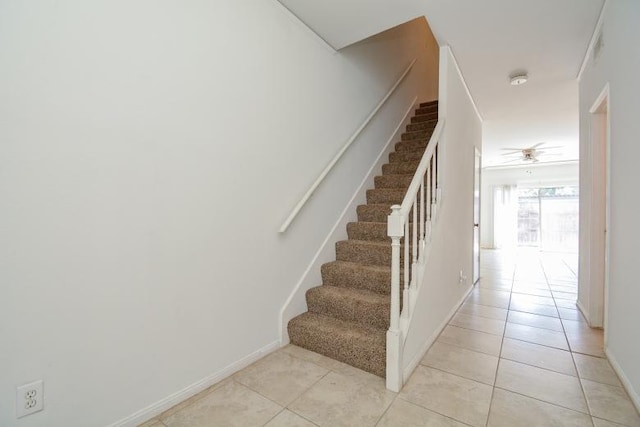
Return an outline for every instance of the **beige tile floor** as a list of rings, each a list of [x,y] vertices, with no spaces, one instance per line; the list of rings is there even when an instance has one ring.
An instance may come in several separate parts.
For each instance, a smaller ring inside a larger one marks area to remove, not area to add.
[[[431,348],[400,393],[386,391],[383,379],[317,354],[291,345],[280,349],[218,384],[187,400],[147,423],[144,427],[253,426],[281,427],[292,426],[503,426],[508,427],[529,426],[640,426],[640,418],[603,352],[603,331],[590,329],[575,306],[577,257],[528,251],[513,253],[483,251],[481,280]]]

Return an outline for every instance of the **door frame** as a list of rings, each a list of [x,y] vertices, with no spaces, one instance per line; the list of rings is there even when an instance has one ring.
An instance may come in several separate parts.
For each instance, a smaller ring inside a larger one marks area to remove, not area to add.
[[[592,105],[589,111],[589,155],[588,162],[589,174],[580,178],[589,180],[589,193],[579,197],[588,197],[587,206],[590,212],[581,212],[585,226],[586,235],[584,236],[587,249],[585,254],[579,254],[587,262],[582,262],[579,281],[579,295],[578,306],[585,316],[590,326],[605,329],[605,345],[607,338],[607,324],[609,284],[610,218],[610,95],[609,84],[607,83]],[[581,245],[581,250],[586,245]]]
[[[480,278],[481,258],[481,234],[480,230],[481,218],[482,177],[482,155],[479,149],[474,146],[474,150],[473,190],[473,205],[472,238],[472,284],[476,284]],[[474,252],[477,246],[478,250],[477,259]],[[476,189],[477,187],[478,195],[477,201],[475,196]],[[477,207],[477,224],[475,219],[476,212]],[[476,227],[477,229],[477,237],[476,234]]]

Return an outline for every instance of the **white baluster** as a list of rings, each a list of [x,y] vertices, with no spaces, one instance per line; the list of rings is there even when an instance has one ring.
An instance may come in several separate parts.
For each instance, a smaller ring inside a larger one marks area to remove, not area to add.
[[[386,384],[387,388],[393,391],[399,391],[403,384],[402,359],[402,339],[401,332],[399,328],[400,312],[400,240],[404,233],[403,219],[400,213],[400,205],[395,205],[391,207],[392,211],[388,218],[388,236],[392,239],[391,248],[391,280],[390,325],[387,335]]]
[[[388,218],[388,236],[392,238],[391,249],[391,283],[390,330],[397,330],[399,326],[400,304],[399,305],[400,283],[400,251],[401,245],[400,241],[404,233],[404,229],[399,205],[395,205],[391,207],[392,211]]]
[[[424,256],[425,240],[425,182],[424,175],[421,180],[420,193],[420,231],[419,254],[419,258],[422,262]]]
[[[411,240],[409,223],[408,218],[405,222],[404,241],[404,279],[403,304],[402,315],[409,317],[408,291],[411,278],[410,259],[410,251]]]
[[[429,225],[431,222],[431,203],[432,197],[431,192],[432,194],[431,181],[431,168],[429,167],[426,172],[427,182],[427,187],[426,194],[427,196],[426,201],[427,219],[426,238],[429,242],[431,235],[430,237],[431,231]]]
[[[436,205],[437,207],[437,185],[438,187],[437,178],[437,158],[436,154],[437,150],[437,146],[432,159],[433,163],[432,168],[432,222],[437,214]]]
[[[412,258],[414,265],[417,261],[417,257],[418,253],[417,254],[418,230],[418,199],[417,194],[414,199],[413,212],[413,219],[412,242]],[[412,270],[412,278],[413,276],[414,270]]]

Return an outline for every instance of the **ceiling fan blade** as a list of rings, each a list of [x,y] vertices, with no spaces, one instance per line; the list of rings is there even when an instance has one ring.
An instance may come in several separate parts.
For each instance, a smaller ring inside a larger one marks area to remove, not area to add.
[[[545,145],[544,150],[554,149],[558,149],[563,148],[565,147],[559,146],[546,146]]]
[[[522,152],[520,151],[515,152],[505,153],[501,154],[501,156],[510,156],[515,155],[522,156]]]
[[[512,148],[504,147],[506,148],[501,148],[501,150],[513,151],[517,151],[520,152],[524,149],[520,148]]]
[[[542,143],[538,143],[528,148],[529,149],[535,149],[540,146],[545,144],[545,142],[540,142]]]
[[[502,162],[502,164],[515,163],[513,162],[523,161],[523,160],[520,156],[519,158],[511,160],[504,162]]]

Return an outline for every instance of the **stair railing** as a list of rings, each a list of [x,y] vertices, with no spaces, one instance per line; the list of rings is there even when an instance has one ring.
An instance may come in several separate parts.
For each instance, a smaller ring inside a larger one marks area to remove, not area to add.
[[[439,142],[444,126],[444,119],[439,119],[401,205],[392,205],[392,212],[388,217],[388,235],[391,239],[391,284],[390,325],[387,336],[386,379],[387,388],[393,391],[399,391],[404,383],[403,372],[402,350],[408,329],[410,317],[416,301],[418,288],[422,281],[425,260],[440,199],[440,182],[438,178]],[[400,293],[401,273],[403,274],[402,299]]]

